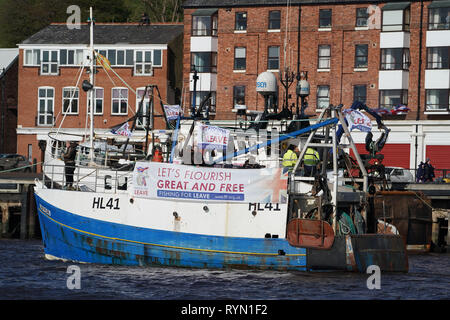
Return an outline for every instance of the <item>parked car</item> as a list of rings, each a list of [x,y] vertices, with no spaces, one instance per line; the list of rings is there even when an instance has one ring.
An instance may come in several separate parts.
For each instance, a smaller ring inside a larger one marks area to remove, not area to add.
[[[385,173],[388,181],[392,182],[393,183],[412,183],[414,182],[414,178],[410,170],[404,168],[398,167],[385,167]]]
[[[23,167],[24,168],[20,170],[16,170],[19,171],[30,172],[31,170],[30,163],[27,158],[21,155],[17,154],[0,154],[0,171]]]

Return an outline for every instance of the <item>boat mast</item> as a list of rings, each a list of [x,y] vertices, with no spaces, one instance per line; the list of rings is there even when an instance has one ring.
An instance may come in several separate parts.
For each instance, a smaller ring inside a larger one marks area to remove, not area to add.
[[[92,84],[93,88],[89,91],[90,109],[90,161],[92,165],[94,162],[94,89],[95,85],[94,80],[94,71],[95,73],[94,66],[95,57],[94,48],[94,44],[93,40],[94,34],[93,26],[94,28],[93,14],[93,10],[90,6],[90,20],[89,18],[90,26],[90,55],[91,59],[90,70],[90,83]]]

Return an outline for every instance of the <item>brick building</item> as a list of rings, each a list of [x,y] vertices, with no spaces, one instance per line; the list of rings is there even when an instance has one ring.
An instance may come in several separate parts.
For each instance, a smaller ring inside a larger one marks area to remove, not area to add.
[[[49,132],[54,132],[60,128],[62,132],[70,133],[75,136],[60,136],[59,139],[68,140],[81,139],[87,128],[87,112],[88,94],[82,90],[82,82],[89,79],[89,25],[83,23],[80,29],[70,29],[64,24],[52,24],[38,32],[19,44],[19,63],[18,70],[19,86],[17,136],[18,141],[17,152],[42,161],[42,155],[38,147],[39,140],[46,140]],[[111,127],[127,120],[135,114],[146,85],[157,85],[164,104],[179,103],[181,93],[182,73],[181,63],[183,24],[154,24],[148,25],[130,24],[98,24],[94,26],[94,48],[109,60],[112,70],[104,69],[100,66],[96,67],[95,85],[94,124],[96,135],[108,134]],[[160,114],[159,101],[155,99],[155,111]],[[154,128],[163,128],[163,122],[160,118]],[[73,99],[70,105],[70,99],[73,95]],[[145,136],[142,130],[140,135]],[[82,69],[83,64],[87,67]]]
[[[213,105],[215,109],[215,119],[235,119],[234,105],[245,104],[248,110],[263,111],[265,102],[263,97],[256,91],[256,81],[259,74],[266,71],[272,72],[277,78],[279,84],[275,99],[279,110],[285,102],[285,89],[280,83],[287,69],[294,80],[288,91],[289,96],[288,106],[299,104],[296,92],[297,76],[301,73],[306,76],[311,88],[305,113],[314,118],[324,106],[342,104],[349,107],[354,100],[364,101],[370,108],[382,108],[390,112],[400,105],[406,105],[410,111],[384,115],[384,121],[392,130],[388,143],[383,151],[386,165],[414,168],[429,156],[437,168],[450,168],[450,111],[449,106],[450,72],[449,60],[450,44],[450,1],[322,1],[318,0],[290,1],[278,0],[262,1],[254,0],[236,1],[186,0],[184,6],[184,87],[190,87],[192,101],[194,67],[198,74],[196,106],[209,90],[213,93]],[[361,149],[365,137],[356,131],[355,138]]]
[[[11,49],[0,49],[0,153],[15,153],[17,146],[16,132],[17,120],[17,108],[18,86],[18,49]]]

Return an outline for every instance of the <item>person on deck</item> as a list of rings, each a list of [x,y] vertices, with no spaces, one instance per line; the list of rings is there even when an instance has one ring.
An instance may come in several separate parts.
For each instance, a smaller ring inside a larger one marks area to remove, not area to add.
[[[292,172],[293,168],[295,165],[298,159],[298,155],[297,155],[299,151],[298,147],[294,145],[289,145],[288,149],[286,152],[283,156],[282,164],[283,168],[283,172],[287,171]]]
[[[73,185],[73,176],[75,169],[75,163],[77,143],[74,141],[72,141],[64,154],[62,155],[64,163],[65,163],[65,173],[66,183],[65,187],[70,189]]]
[[[160,146],[156,146],[154,150],[154,153],[152,159],[153,162],[163,162],[162,150]]]
[[[320,158],[319,159],[319,154],[317,151],[310,147],[308,147],[303,158],[304,167],[305,171],[305,176],[307,176],[311,177],[315,175],[317,171],[317,166],[319,162]]]

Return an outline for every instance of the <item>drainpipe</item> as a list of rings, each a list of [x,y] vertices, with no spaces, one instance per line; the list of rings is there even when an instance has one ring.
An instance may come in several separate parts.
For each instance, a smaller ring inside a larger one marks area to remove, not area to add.
[[[420,14],[420,23],[419,46],[419,55],[418,80],[418,84],[417,91],[418,89],[417,98],[417,110],[415,130],[415,164],[414,169],[416,169],[418,165],[418,122],[420,119],[421,107],[421,83],[422,61],[422,54],[423,32],[423,1],[420,1],[421,5]]]
[[[298,27],[297,31],[298,35],[297,40],[297,77],[296,75],[297,83],[297,87],[299,86],[300,76],[300,39],[301,19],[301,5],[299,5],[298,22]],[[297,93],[296,98],[296,106],[297,114],[298,116],[299,106],[299,96]]]

